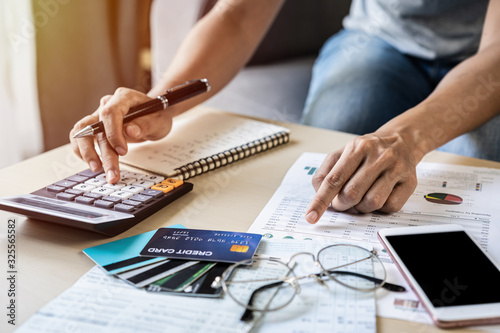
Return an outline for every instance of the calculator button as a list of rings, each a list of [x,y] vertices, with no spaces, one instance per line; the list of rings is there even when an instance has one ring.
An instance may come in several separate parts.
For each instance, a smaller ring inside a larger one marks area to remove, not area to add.
[[[106,175],[103,173],[98,175],[94,178],[98,179],[102,179],[106,180]]]
[[[137,178],[123,177],[119,180],[119,183],[123,183],[127,185],[129,185],[135,182],[137,182]]]
[[[183,183],[183,181],[181,180],[170,178],[168,178],[161,183],[163,184],[170,185],[176,188],[182,185]]]
[[[121,202],[122,200],[121,198],[117,197],[110,196],[106,196],[101,199],[103,200],[112,202],[116,204]]]
[[[95,189],[96,187],[91,185],[85,184],[79,184],[75,186],[74,185],[73,189],[78,190],[85,192],[89,192]]]
[[[123,191],[120,191],[112,193],[111,192],[110,196],[119,198],[123,200],[127,199],[133,196],[134,194],[130,192]]]
[[[67,180],[64,180],[57,182],[52,185],[54,185],[66,188],[70,188],[78,184],[77,183],[77,182]]]
[[[159,184],[157,184],[151,187],[151,190],[155,190],[162,191],[164,193],[166,193],[174,189],[174,186],[169,185],[161,183]]]
[[[100,200],[96,200],[94,203],[94,204],[96,207],[107,208],[112,208],[114,205],[114,203],[110,201]]]
[[[104,174],[102,170],[95,172],[89,169],[83,171],[79,173],[78,174],[78,175],[83,176],[90,178],[93,178],[101,174],[105,175]]]
[[[135,194],[137,194],[145,190],[144,189],[143,187],[136,186],[130,185],[132,186],[127,186],[121,189],[123,191],[129,192]]]
[[[111,184],[107,183],[102,187],[110,189],[114,191],[121,190],[124,186],[125,188],[126,184],[120,183],[115,184]]]
[[[140,181],[133,183],[132,186],[140,186],[140,187],[149,189],[151,186],[155,185],[155,182],[151,181]]]
[[[131,197],[130,200],[137,201],[145,204],[148,203],[153,200],[153,197],[146,195],[139,194]],[[163,194],[161,191],[160,194]]]
[[[125,212],[130,212],[134,210],[135,209],[134,206],[127,205],[125,204],[120,204],[122,203],[115,205],[114,208],[115,210]]]
[[[72,181],[79,183],[86,181],[86,180],[90,178],[84,176],[78,175],[74,175],[68,178],[67,179],[67,180]]]
[[[79,202],[78,203],[90,205],[93,204],[96,199],[88,197],[83,196],[79,196],[75,198],[75,202]]]
[[[147,180],[152,181],[156,183],[162,182],[165,178],[161,176],[149,175],[142,179],[143,180]]]
[[[72,194],[66,193],[58,193],[56,196],[57,199],[68,201],[72,201],[74,200],[76,196]]]
[[[147,176],[146,174],[134,172],[125,172],[123,176],[126,177],[134,178],[138,180],[139,180]]]
[[[68,189],[64,192],[71,194],[79,196],[80,195],[84,194],[85,192],[81,190],[73,189]]]
[[[98,187],[100,188],[96,188],[90,192],[98,194],[100,194],[104,196],[109,195],[115,191],[115,190],[109,188],[103,187]],[[88,186],[90,186],[89,184]]]
[[[102,179],[93,178],[86,181],[85,180],[85,184],[91,185],[96,187],[100,187],[107,183],[106,180]]]
[[[150,196],[154,198],[158,198],[163,195],[163,191],[156,190],[152,189],[148,189],[141,192],[141,196],[142,195]]]
[[[101,194],[89,192],[87,193],[85,193],[84,196],[87,197],[95,199],[100,199],[104,196]]]
[[[65,189],[64,187],[53,185],[51,185],[46,187],[47,191],[52,192],[58,193],[64,191]]]
[[[143,204],[140,202],[132,200],[125,200],[121,203],[128,205],[133,206],[136,208],[138,208],[142,206]]]

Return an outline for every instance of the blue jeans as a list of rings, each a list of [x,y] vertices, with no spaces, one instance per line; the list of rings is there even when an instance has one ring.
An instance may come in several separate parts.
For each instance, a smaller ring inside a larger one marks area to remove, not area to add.
[[[405,55],[378,37],[351,30],[343,30],[326,41],[314,65],[309,91],[301,121],[305,124],[335,130],[361,135],[373,132],[388,121],[424,100],[435,88],[438,83],[457,63],[429,61]],[[476,129],[455,139],[438,149],[462,155],[500,161],[500,115]]]

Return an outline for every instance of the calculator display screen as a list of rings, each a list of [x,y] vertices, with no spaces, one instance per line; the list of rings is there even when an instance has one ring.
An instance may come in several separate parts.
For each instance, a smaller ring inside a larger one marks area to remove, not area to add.
[[[489,303],[500,303],[500,270],[490,261],[465,232],[461,231],[387,236],[388,241],[435,307],[444,307],[464,305],[471,305]]]
[[[73,208],[58,204],[53,204],[49,202],[45,202],[37,200],[33,200],[28,198],[24,198],[16,198],[11,201],[23,204],[27,204],[27,205],[51,210],[56,211],[63,213],[74,215],[81,217],[90,218],[99,218],[105,216],[97,212],[88,211],[86,210]]]

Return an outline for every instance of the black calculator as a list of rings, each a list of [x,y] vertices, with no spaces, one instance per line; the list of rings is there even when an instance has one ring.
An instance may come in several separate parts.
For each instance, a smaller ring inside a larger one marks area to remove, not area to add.
[[[94,172],[88,169],[28,194],[0,198],[0,209],[24,215],[36,219],[88,230],[111,236],[116,235],[130,228],[193,189],[193,184],[176,179],[155,175],[125,171],[120,171],[120,180],[115,184],[107,184],[104,171]]]

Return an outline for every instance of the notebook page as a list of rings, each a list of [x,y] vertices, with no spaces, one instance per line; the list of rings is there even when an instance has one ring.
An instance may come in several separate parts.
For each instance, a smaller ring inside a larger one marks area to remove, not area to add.
[[[164,138],[158,141],[151,141],[135,144],[130,144],[128,154],[121,158],[120,162],[160,174],[166,174],[171,172],[175,169],[195,161],[248,143],[282,131],[289,131],[285,128],[263,122],[226,114],[208,112],[200,116],[174,120],[171,132]]]

